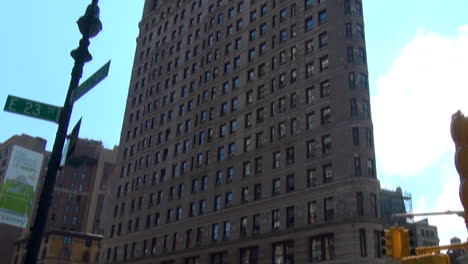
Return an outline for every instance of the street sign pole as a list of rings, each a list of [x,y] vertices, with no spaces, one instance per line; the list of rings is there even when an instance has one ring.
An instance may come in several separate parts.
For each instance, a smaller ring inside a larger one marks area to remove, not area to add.
[[[73,103],[70,99],[74,90],[78,87],[80,79],[82,75],[84,64],[92,59],[92,57],[88,50],[89,43],[89,38],[93,37],[98,34],[102,28],[102,24],[99,20],[99,13],[98,0],[92,0],[92,3],[88,6],[84,16],[77,21],[82,37],[77,48],[70,53],[74,59],[74,66],[72,70],[70,82],[65,101],[60,116],[54,144],[41,192],[37,209],[33,224],[31,227],[27,248],[25,263],[30,264],[36,264],[38,257],[49,209],[51,203],[56,177],[59,168],[63,148],[66,137],[72,111],[73,107]]]

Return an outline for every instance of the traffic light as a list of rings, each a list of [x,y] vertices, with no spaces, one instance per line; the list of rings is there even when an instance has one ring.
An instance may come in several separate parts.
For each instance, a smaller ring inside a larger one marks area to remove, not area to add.
[[[457,170],[459,174],[460,179],[459,196],[465,211],[464,215],[466,226],[468,226],[468,118],[463,115],[464,114],[459,111],[452,115],[451,132],[452,138],[455,144],[456,151],[455,156],[455,165]]]
[[[415,251],[414,244],[415,246],[413,232],[404,228],[401,231],[402,251],[402,256],[404,257],[412,255],[415,255]]]
[[[384,245],[384,248],[382,250],[383,254],[384,254],[393,258],[397,259],[401,259],[404,255],[403,256],[402,239],[402,235],[403,228],[401,227],[391,227],[391,228],[383,231],[383,236],[382,245]]]
[[[393,254],[393,241],[392,236],[390,230],[386,229],[386,230],[381,231],[381,235],[382,253],[383,255],[392,256]]]

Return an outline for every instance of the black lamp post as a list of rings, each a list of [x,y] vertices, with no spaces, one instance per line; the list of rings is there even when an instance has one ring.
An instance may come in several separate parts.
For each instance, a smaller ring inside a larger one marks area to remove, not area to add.
[[[45,227],[47,220],[48,212],[54,190],[56,176],[59,169],[61,157],[73,107],[72,95],[74,91],[78,86],[83,70],[84,64],[92,59],[92,57],[88,50],[89,39],[97,35],[102,30],[102,24],[99,19],[99,13],[98,0],[92,0],[92,2],[87,8],[85,14],[77,22],[80,31],[82,35],[78,48],[72,51],[71,54],[75,62],[72,70],[70,82],[64,105],[61,111],[53,149],[51,154],[40,197],[34,221],[31,227],[27,247],[27,251],[24,263],[31,264],[37,263],[40,248]]]

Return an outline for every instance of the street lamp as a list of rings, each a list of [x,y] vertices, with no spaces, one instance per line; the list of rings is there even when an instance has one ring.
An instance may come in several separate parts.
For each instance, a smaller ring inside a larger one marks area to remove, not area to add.
[[[80,31],[82,35],[78,48],[72,51],[71,54],[75,62],[71,74],[71,78],[64,105],[61,111],[58,126],[54,143],[43,185],[40,196],[34,221],[31,227],[27,247],[27,251],[25,259],[25,263],[30,264],[35,264],[37,261],[47,219],[49,207],[51,203],[57,173],[59,169],[62,152],[67,133],[73,107],[73,102],[72,97],[74,90],[78,87],[83,71],[84,64],[92,59],[92,57],[88,50],[89,39],[97,35],[102,29],[102,24],[99,18],[99,13],[98,0],[92,0],[92,4],[89,4],[84,15],[77,22]]]

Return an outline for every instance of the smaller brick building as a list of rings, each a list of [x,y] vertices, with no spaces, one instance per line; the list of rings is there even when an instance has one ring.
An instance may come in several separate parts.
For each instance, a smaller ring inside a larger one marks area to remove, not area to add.
[[[103,228],[100,221],[105,198],[108,193],[108,187],[114,173],[117,148],[111,150],[104,148],[102,142],[84,139],[79,139],[74,152],[65,165],[57,174],[53,198],[49,210],[45,235],[39,256],[38,263],[95,263],[99,254],[100,242],[102,238]],[[22,239],[17,241],[12,263],[16,264],[20,262],[24,256],[27,233],[23,232]],[[31,225],[33,220],[29,220]]]

